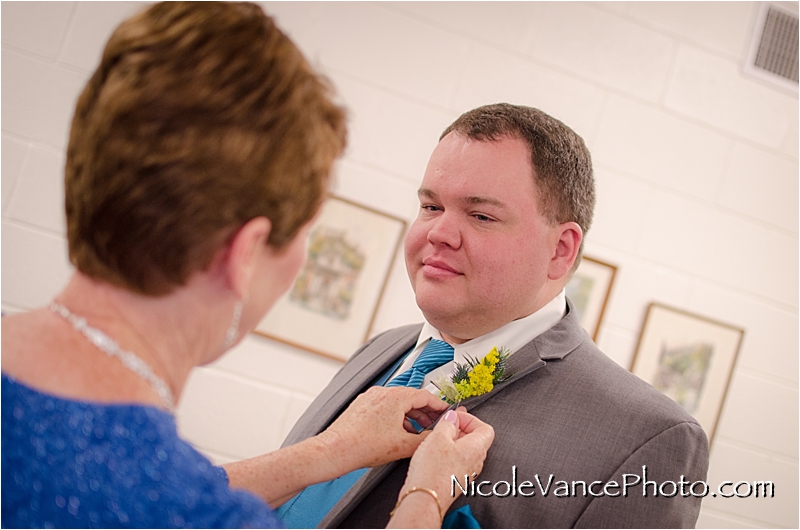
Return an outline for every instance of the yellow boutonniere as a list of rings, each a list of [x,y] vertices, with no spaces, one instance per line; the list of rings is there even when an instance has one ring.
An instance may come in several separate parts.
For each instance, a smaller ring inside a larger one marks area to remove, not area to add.
[[[440,391],[440,397],[451,404],[455,404],[467,398],[484,394],[492,390],[494,385],[506,380],[511,376],[505,373],[507,359],[510,352],[504,348],[493,347],[491,351],[480,361],[466,357],[468,363],[464,364],[456,363],[454,373],[448,382],[445,376],[434,383]]]

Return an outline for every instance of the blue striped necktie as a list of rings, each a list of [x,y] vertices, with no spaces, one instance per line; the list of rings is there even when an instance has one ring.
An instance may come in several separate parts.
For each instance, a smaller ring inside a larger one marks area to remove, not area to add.
[[[453,361],[454,357],[454,348],[446,342],[431,338],[429,342],[415,361],[410,369],[402,373],[387,383],[385,387],[402,386],[416,388],[420,387],[426,375],[433,370],[449,362]]]

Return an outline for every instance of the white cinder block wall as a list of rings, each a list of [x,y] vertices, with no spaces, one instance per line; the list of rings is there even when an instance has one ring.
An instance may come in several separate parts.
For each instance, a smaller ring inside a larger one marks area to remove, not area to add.
[[[569,124],[584,137],[594,156],[598,190],[597,218],[586,242],[586,253],[620,267],[599,340],[600,346],[623,367],[630,364],[647,305],[653,300],[738,325],[747,330],[711,451],[709,482],[769,480],[775,483],[775,499],[705,499],[699,527],[798,527],[798,96],[744,76],[742,65],[758,5],[750,2],[614,3],[324,3],[263,3],[313,62],[333,80],[350,112],[350,146],[338,169],[337,194],[412,221],[416,211],[415,191],[439,134],[459,113],[484,103],[507,101],[539,107]],[[90,2],[2,3],[2,307],[6,314],[44,305],[63,285],[71,271],[65,251],[62,170],[68,128],[76,97],[99,59],[102,45],[115,26],[142,4]],[[177,415],[184,434],[215,461],[224,462],[275,449],[300,414],[341,364],[252,335],[226,358],[193,374]],[[420,320],[398,256],[373,332]]]

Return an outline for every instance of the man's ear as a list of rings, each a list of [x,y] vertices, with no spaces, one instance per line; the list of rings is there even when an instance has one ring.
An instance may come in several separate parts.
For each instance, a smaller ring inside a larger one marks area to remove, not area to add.
[[[568,222],[560,225],[556,228],[556,234],[557,238],[554,251],[549,264],[548,273],[549,280],[558,280],[562,278],[570,271],[579,251],[583,235],[582,230],[578,224],[574,222]]]
[[[260,252],[266,244],[271,230],[271,223],[269,219],[263,216],[254,218],[249,221],[237,231],[230,243],[227,254],[223,263],[225,279],[228,286],[239,298],[244,298],[250,289],[250,285],[257,263],[261,256]]]

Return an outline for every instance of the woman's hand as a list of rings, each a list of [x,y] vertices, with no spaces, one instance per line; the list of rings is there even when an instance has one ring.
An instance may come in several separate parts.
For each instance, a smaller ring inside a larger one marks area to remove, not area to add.
[[[424,427],[429,427],[449,405],[427,391],[401,387],[373,387],[357,397],[343,413],[324,431],[316,437],[330,456],[330,463],[335,467],[334,472],[337,476],[362,467],[373,467],[411,456],[420,444],[431,432],[416,433],[407,419],[412,419]]]
[[[419,447],[411,460],[405,483],[401,489],[399,497],[400,502],[388,527],[410,528],[417,527],[430,528],[440,526],[441,518],[460,492],[459,488],[452,488],[451,476],[456,476],[460,481],[465,474],[471,477],[480,473],[489,448],[494,440],[494,431],[492,427],[467,412],[462,406],[455,411],[449,411],[432,432]],[[438,499],[426,492],[418,490],[406,496],[407,492],[413,488],[434,490]],[[434,505],[434,500],[438,501],[438,506]]]
[[[244,461],[225,464],[231,486],[245,488],[259,495],[273,506],[278,506],[309,485],[333,479],[356,469],[375,466],[411,456],[420,443],[435,432],[415,433],[407,418],[413,419],[424,427],[429,426],[448,408],[447,404],[426,391],[400,387],[374,387],[356,398],[330,427],[318,435],[282,449]]]

